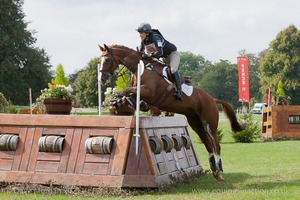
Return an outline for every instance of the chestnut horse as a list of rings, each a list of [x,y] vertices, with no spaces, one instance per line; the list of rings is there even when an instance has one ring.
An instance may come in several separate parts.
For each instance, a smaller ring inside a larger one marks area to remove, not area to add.
[[[222,104],[224,112],[230,120],[231,128],[234,132],[240,131],[243,129],[237,120],[236,115],[230,103],[212,98],[208,93],[201,89],[197,88],[193,88],[193,93],[189,96],[183,94],[182,101],[176,100],[173,95],[175,91],[174,87],[164,79],[161,73],[164,65],[150,58],[144,59],[142,57],[142,53],[124,46],[116,45],[109,46],[105,45],[103,47],[99,46],[102,53],[101,60],[100,58],[102,76],[101,77],[101,83],[105,84],[110,81],[111,77],[120,64],[126,66],[131,72],[136,81],[137,67],[140,60],[144,60],[143,61],[147,67],[147,64],[152,65],[153,68],[145,67],[144,71],[141,77],[141,84],[140,95],[141,99],[149,104],[158,108],[161,110],[168,111],[185,115],[190,126],[199,136],[207,149],[209,156],[209,161],[212,172],[215,178],[219,181],[224,181],[222,163],[220,155],[221,150],[219,142],[217,138],[217,130],[219,118],[219,114],[216,103]],[[130,94],[136,95],[137,89],[134,85],[131,87],[125,88],[122,94],[127,97]]]

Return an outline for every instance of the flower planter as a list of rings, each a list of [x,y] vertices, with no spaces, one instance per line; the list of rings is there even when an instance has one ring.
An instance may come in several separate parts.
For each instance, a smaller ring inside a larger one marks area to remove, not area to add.
[[[72,104],[70,100],[66,100],[61,98],[56,98],[54,99],[46,99],[44,100],[44,104],[46,109],[46,113],[49,114],[66,115],[70,115],[70,113],[72,108]]]

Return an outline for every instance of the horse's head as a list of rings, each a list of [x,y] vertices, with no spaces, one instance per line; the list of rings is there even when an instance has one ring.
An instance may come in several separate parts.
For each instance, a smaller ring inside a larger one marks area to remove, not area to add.
[[[114,71],[117,69],[119,64],[116,61],[114,57],[114,53],[113,50],[106,45],[104,43],[104,47],[102,47],[99,45],[100,50],[102,51],[102,55],[100,59],[101,67],[100,71],[102,74],[101,79],[101,83],[105,84],[110,82]]]

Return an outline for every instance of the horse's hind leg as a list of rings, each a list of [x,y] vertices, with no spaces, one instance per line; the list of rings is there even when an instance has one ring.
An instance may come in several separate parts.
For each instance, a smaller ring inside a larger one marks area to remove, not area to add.
[[[223,172],[222,164],[220,156],[220,146],[216,135],[216,128],[211,129],[210,125],[206,122],[202,120],[199,124],[199,120],[197,116],[187,116],[188,122],[192,129],[197,133],[201,140],[204,144],[208,152],[209,158],[210,167],[212,171],[213,175],[218,181],[222,181],[224,180],[223,175],[222,176]],[[216,154],[217,160],[217,162],[216,162],[214,154]]]
[[[207,136],[211,142],[211,144],[213,147],[213,153],[210,153],[209,151],[209,161],[212,172],[215,178],[219,181],[224,181],[223,174],[223,170],[222,163],[220,155],[221,149],[217,136],[217,127],[212,127],[206,122],[202,122],[205,130],[205,134],[202,134]],[[216,156],[216,161],[215,158],[214,153]]]

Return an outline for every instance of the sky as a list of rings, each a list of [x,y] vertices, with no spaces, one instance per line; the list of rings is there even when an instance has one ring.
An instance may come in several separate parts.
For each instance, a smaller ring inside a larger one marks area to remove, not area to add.
[[[219,0],[154,0],[150,1],[126,0],[24,0],[23,11],[26,16],[24,21],[29,22],[28,29],[37,32],[33,35],[37,40],[35,46],[45,49],[54,71],[58,64],[62,64],[67,75],[86,67],[90,60],[101,55],[98,45],[108,45],[117,44],[136,49],[140,44],[139,34],[135,30],[143,21],[151,24],[152,28],[159,29],[166,39],[177,46],[178,51],[189,51],[196,55],[200,55],[213,63],[228,59],[232,63],[236,63],[236,59],[240,50],[244,49],[249,53],[257,54],[263,50],[268,48],[271,41],[275,39],[277,34],[289,26],[294,24],[299,30],[300,26],[300,0],[251,0],[246,1],[230,0],[223,1]]]

